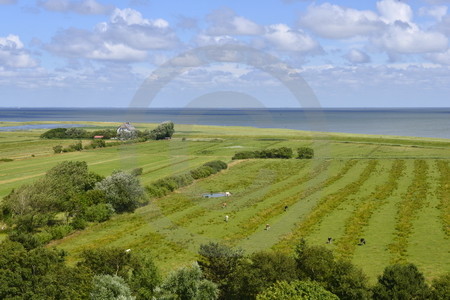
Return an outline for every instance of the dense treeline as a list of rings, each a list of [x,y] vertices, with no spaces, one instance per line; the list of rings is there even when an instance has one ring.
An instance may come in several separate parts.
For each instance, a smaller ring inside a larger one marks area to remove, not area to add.
[[[51,129],[40,135],[40,137],[44,139],[92,139],[96,136],[102,136],[102,139],[109,139],[113,138],[130,139],[153,140],[159,140],[172,137],[175,131],[174,128],[174,123],[170,121],[167,121],[160,124],[155,128],[151,130],[145,130],[143,131],[137,130],[131,134],[127,135],[118,135],[116,130],[112,129],[107,129],[91,131],[88,131],[82,128],[57,128]]]
[[[261,150],[249,151],[245,151],[237,152],[232,158],[233,160],[242,159],[272,159],[276,158],[281,159],[289,159],[293,157],[293,149],[286,147],[282,147],[278,148],[273,148]],[[296,158],[301,159],[310,159],[314,157],[314,149],[307,147],[301,147],[296,150],[298,154]]]
[[[141,254],[132,249],[102,248],[87,250],[81,253],[79,262],[73,267],[66,266],[65,252],[41,247],[27,249],[20,243],[7,240],[0,244],[0,299],[182,299],[257,299],[261,300],[304,299],[448,299],[450,284],[450,273],[441,276],[428,285],[420,271],[412,264],[397,264],[386,267],[375,285],[370,286],[362,271],[349,262],[336,260],[331,251],[322,246],[310,246],[303,240],[296,246],[293,255],[270,251],[257,252],[247,255],[241,250],[216,243],[204,244],[200,246],[197,262],[173,271],[163,279],[152,258]]]
[[[9,226],[9,233],[12,240],[23,242],[28,249],[48,242],[53,239],[59,239],[76,229],[82,229],[86,227],[88,222],[102,222],[107,220],[115,213],[131,212],[139,206],[146,203],[146,195],[136,176],[118,170],[106,178],[89,171],[85,162],[77,162],[65,161],[52,168],[40,179],[30,184],[24,185],[12,191],[9,195],[5,197],[0,205],[0,217]]]
[[[227,168],[227,163],[220,161],[211,161],[185,174],[175,175],[164,178],[156,181],[145,187],[149,195],[153,197],[162,197],[179,188],[186,186],[190,184],[195,180],[205,178],[222,170]]]

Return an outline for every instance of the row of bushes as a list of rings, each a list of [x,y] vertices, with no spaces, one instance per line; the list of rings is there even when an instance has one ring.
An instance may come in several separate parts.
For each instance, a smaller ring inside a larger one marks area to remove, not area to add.
[[[100,130],[92,131],[88,131],[84,129],[80,128],[55,128],[47,131],[40,136],[41,138],[46,139],[81,139],[94,138],[94,136],[103,136],[104,139],[108,139],[116,137],[117,135],[116,131],[111,129]]]
[[[116,146],[124,144],[130,144],[138,142],[143,142],[147,140],[139,138],[134,140],[128,141],[118,141],[110,142],[106,143],[105,141],[101,139],[97,139],[93,140],[90,144],[83,146],[82,142],[80,141],[77,142],[66,147],[59,145],[53,147],[53,150],[55,154],[62,153],[79,151],[99,148],[110,147]]]
[[[146,187],[148,194],[153,197],[162,197],[179,188],[186,186],[190,184],[195,180],[205,178],[222,170],[227,168],[227,164],[222,161],[212,161],[207,163],[197,168],[192,170],[188,173],[184,174],[170,176],[156,181]]]
[[[233,156],[232,160],[241,159],[245,159],[260,158],[264,159],[269,158],[274,158],[289,159],[293,157],[293,149],[286,147],[281,147],[279,148],[265,149],[263,150],[247,151],[238,152]],[[297,154],[297,159],[310,159],[314,157],[314,149],[307,147],[301,147],[297,149],[298,156]]]
[[[102,139],[120,138],[126,140],[131,139],[154,140],[158,140],[167,138],[171,138],[175,131],[174,128],[174,123],[170,121],[167,121],[160,124],[155,128],[151,130],[147,130],[141,131],[137,130],[130,132],[124,132],[118,135],[116,131],[112,129],[108,129],[92,131],[88,131],[84,129],[80,128],[57,128],[51,129],[40,135],[40,137],[44,139],[92,139],[96,136],[102,136]]]

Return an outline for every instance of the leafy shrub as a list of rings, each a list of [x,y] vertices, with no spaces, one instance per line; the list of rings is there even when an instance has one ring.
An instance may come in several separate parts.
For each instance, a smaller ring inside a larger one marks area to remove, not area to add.
[[[136,168],[131,171],[131,175],[136,176],[138,176],[142,175],[143,171],[143,168]]]
[[[36,237],[37,239],[41,245],[44,245],[51,241],[53,239],[53,235],[49,232],[45,230],[42,231],[35,234],[34,235],[35,239]]]
[[[54,153],[57,154],[62,152],[63,151],[63,147],[60,145],[56,145],[58,146],[54,146],[53,149]]]
[[[279,281],[269,288],[257,296],[256,300],[289,300],[294,299],[298,300],[303,299],[312,299],[335,300],[340,299],[335,295],[328,291],[324,288],[318,283],[313,281],[293,281],[289,283],[285,281]]]
[[[51,129],[42,134],[41,135],[40,137],[44,139],[62,139],[67,138],[66,132],[67,130],[67,128],[53,128],[55,129]]]
[[[73,227],[69,225],[57,225],[59,226],[54,226],[49,229],[50,234],[51,232],[52,238],[53,239],[60,239],[66,236],[72,232],[73,231]]]
[[[195,179],[197,180],[198,179],[205,178],[211,175],[212,174],[216,173],[214,169],[208,166],[202,166],[198,168],[191,171],[190,172],[191,176]]]
[[[96,184],[96,188],[105,192],[107,201],[111,204],[117,213],[132,212],[139,206],[145,195],[143,189],[140,185],[138,178],[130,174],[120,171],[118,171]]]
[[[80,217],[75,217],[70,224],[73,228],[74,229],[78,230],[82,230],[86,228],[88,224],[87,225],[87,221],[84,218]]]
[[[13,159],[5,158],[1,158],[0,161],[3,162],[9,162],[13,161]]]
[[[104,140],[102,139],[96,139],[92,141],[91,144],[90,144],[93,149],[97,148],[101,148],[106,147],[106,144]]]
[[[218,160],[217,161],[213,161],[205,163],[204,166],[208,166],[212,168],[217,172],[218,172],[224,169],[227,169],[227,164],[225,162]]]
[[[114,209],[112,205],[108,203],[100,203],[91,206],[87,208],[86,209],[84,213],[84,217],[87,221],[94,222],[103,222],[109,220],[114,213]]]
[[[306,147],[301,147],[297,149],[298,156],[296,157],[299,159],[312,159],[314,156],[314,150],[312,148]]]
[[[281,148],[263,149],[265,150],[255,151],[244,151],[235,153],[235,154],[232,159],[234,160],[239,159],[243,159],[262,158],[266,159],[267,158],[275,158],[288,159],[292,157],[293,153],[292,149],[287,147],[279,147]]]
[[[19,231],[14,231],[9,234],[9,240],[20,243],[25,249],[29,250],[34,249],[42,245],[42,244],[39,238],[34,235],[33,234]]]

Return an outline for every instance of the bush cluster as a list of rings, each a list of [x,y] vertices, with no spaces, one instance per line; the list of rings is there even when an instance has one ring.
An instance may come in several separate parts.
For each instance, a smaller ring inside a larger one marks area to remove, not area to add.
[[[103,139],[110,139],[116,137],[116,131],[111,129],[100,130],[92,131],[93,132],[80,128],[55,128],[47,131],[40,136],[41,138],[46,139],[90,139],[95,137],[93,136],[103,136]]]
[[[211,161],[185,174],[175,175],[164,178],[156,181],[146,187],[148,194],[152,197],[156,197],[156,198],[164,196],[177,189],[186,186],[190,184],[195,180],[202,178],[205,178],[222,170],[227,168],[227,163],[220,161]]]
[[[23,244],[27,248],[33,248],[46,243],[53,239],[60,239],[76,229],[84,229],[89,222],[103,222],[109,219],[115,213],[131,212],[139,206],[145,203],[145,193],[136,176],[122,172],[115,172],[110,176],[106,178],[88,171],[86,162],[74,162],[66,161],[57,165],[48,171],[44,177],[30,184],[21,186],[17,189],[12,191],[0,204],[0,220],[9,225],[10,229],[10,238]]]
[[[262,150],[248,151],[237,152],[233,157],[232,160],[240,159],[264,158],[262,159],[270,158],[276,158],[287,159],[292,158],[293,154],[293,152],[291,148],[285,147],[282,147],[278,148],[266,149]]]

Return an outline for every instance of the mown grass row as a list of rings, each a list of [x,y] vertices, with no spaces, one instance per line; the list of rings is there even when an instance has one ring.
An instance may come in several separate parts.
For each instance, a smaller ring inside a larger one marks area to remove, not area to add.
[[[386,203],[386,199],[392,195],[392,194],[398,187],[399,182],[405,170],[405,160],[396,160],[393,164],[390,170],[387,182],[379,186],[368,196],[364,199],[360,201],[360,205],[355,209],[351,217],[346,220],[344,232],[343,236],[336,242],[337,246],[336,250],[340,258],[345,259],[351,259],[357,245],[356,240],[361,234],[364,227],[368,225],[368,221],[376,210],[384,204]]]
[[[310,234],[314,226],[318,225],[325,216],[336,208],[348,197],[358,192],[361,186],[369,179],[379,163],[378,160],[371,160],[362,172],[357,180],[350,183],[336,192],[328,195],[318,202],[317,204],[303,221],[298,225],[288,234],[282,237],[278,243],[273,248],[283,251],[290,251],[294,241]]]
[[[392,263],[406,263],[407,249],[410,235],[413,231],[413,222],[417,213],[423,206],[427,197],[428,187],[427,180],[428,164],[423,160],[416,160],[414,163],[414,175],[413,179],[401,201],[398,203],[394,242],[388,247],[392,255]]]
[[[273,198],[282,193],[291,190],[296,190],[298,186],[313,179],[314,178],[327,170],[331,163],[331,161],[324,161],[314,168],[313,170],[302,176],[300,178],[293,176],[289,178],[283,178],[279,185],[272,184],[270,191],[266,193],[260,198],[259,195],[255,195],[245,202],[240,208],[254,206],[259,203],[264,202],[269,199]],[[283,202],[279,205],[283,206]],[[285,206],[290,204],[284,204]]]
[[[447,161],[437,161],[437,167],[439,171],[440,175],[440,180],[439,184],[440,186],[440,191],[439,196],[441,200],[440,201],[439,208],[441,212],[441,216],[442,220],[444,233],[448,239],[450,236],[450,172],[449,167]]]
[[[276,195],[287,189],[299,180],[298,176],[304,176],[303,174],[308,164],[308,161],[295,161],[295,169],[291,163],[287,162],[277,162],[266,163],[259,170],[260,174],[248,182],[241,176],[237,177],[235,183],[230,183],[216,178],[212,178],[199,182],[199,186],[188,188],[187,192],[193,205],[197,205],[199,207],[185,207],[185,211],[175,211],[178,216],[172,221],[179,226],[185,226],[201,217],[206,215],[208,211],[223,209],[223,207],[218,205],[214,201],[210,203],[198,200],[199,195],[205,191],[228,190],[233,192],[233,200],[229,199],[229,207],[239,210],[253,206],[267,198],[270,195]],[[248,166],[254,164],[256,161],[247,161],[243,163],[246,174],[249,170]],[[319,165],[323,172],[331,162],[327,161]],[[235,184],[242,185],[242,181],[246,181],[245,188],[241,189]],[[264,188],[270,186],[270,191],[266,192]],[[303,171],[297,174],[299,169]],[[258,171],[255,168],[253,172]],[[244,192],[245,196],[241,197]],[[240,172],[236,170],[232,172]],[[229,179],[229,176],[224,177]],[[164,206],[166,204],[160,203]]]
[[[301,197],[302,192],[298,193],[298,186],[308,182],[327,170],[330,165],[330,161],[325,161],[317,166],[310,172],[299,178],[296,178],[294,182],[290,179],[282,182],[283,183],[262,196],[264,197],[257,197],[252,200],[254,201],[247,201],[243,207],[258,205],[256,204],[268,201],[283,194],[283,201],[279,201],[262,210],[257,211],[257,213],[250,218],[242,221],[238,224],[240,231],[226,237],[226,239],[231,241],[231,243],[236,242],[252,233],[258,229],[260,225],[265,223],[271,218],[283,212],[285,206],[290,206],[297,202]],[[294,194],[286,197],[286,194],[292,194],[292,190]]]
[[[331,177],[320,183],[300,192],[296,192],[295,194],[285,198],[280,202],[278,202],[271,206],[257,212],[256,215],[241,224],[242,232],[235,236],[234,239],[240,239],[244,237],[242,235],[246,236],[258,229],[260,225],[265,223],[272,218],[284,212],[284,207],[293,205],[300,200],[310,196],[318,191],[323,189],[345,176],[348,172],[357,162],[356,160],[350,160],[345,164],[338,174]],[[305,183],[313,179],[323,172],[320,167],[309,174],[302,178],[301,182],[297,182],[297,186]]]

